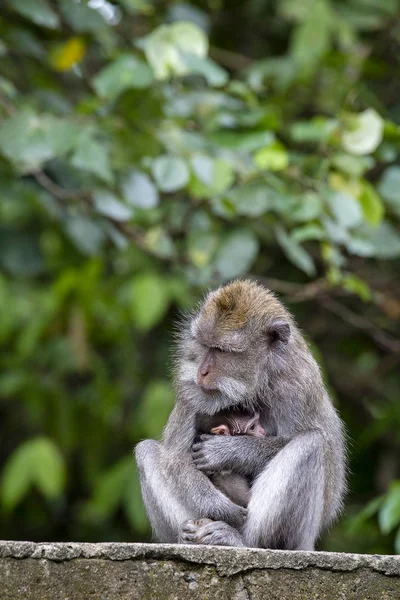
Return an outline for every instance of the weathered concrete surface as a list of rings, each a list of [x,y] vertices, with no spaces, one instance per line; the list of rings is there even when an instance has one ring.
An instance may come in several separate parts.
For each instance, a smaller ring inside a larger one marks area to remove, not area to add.
[[[100,544],[7,542],[0,542],[0,600],[183,600],[187,599],[228,600],[389,600],[400,599],[400,556],[361,555],[315,552],[292,552],[198,546],[98,543]]]

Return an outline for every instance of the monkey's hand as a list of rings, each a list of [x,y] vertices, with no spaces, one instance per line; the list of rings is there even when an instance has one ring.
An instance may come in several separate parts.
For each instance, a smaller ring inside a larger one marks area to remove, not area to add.
[[[195,465],[201,472],[229,470],[241,474],[255,477],[264,469],[266,465],[291,439],[273,436],[259,437],[246,435],[238,436],[222,436],[203,434],[195,442],[192,447],[192,456]]]
[[[203,434],[196,440],[192,447],[192,455],[195,466],[200,470],[204,472],[218,472],[229,469],[231,441],[235,438],[227,436],[222,436]]]

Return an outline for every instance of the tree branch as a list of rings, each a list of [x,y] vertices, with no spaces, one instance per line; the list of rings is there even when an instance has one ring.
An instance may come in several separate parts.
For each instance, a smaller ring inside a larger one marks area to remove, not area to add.
[[[245,68],[249,66],[253,63],[252,59],[246,56],[239,53],[216,47],[212,46],[210,49],[210,55],[213,60],[218,63],[222,66],[232,71],[240,71]]]
[[[368,334],[379,346],[396,354],[400,354],[400,340],[392,336],[364,317],[354,312],[333,298],[328,293],[346,293],[340,287],[334,288],[330,287],[326,280],[322,278],[305,285],[269,278],[261,278],[265,285],[274,291],[281,293],[288,297],[290,303],[302,302],[312,300],[316,300],[325,308],[338,316],[353,327],[361,330]]]
[[[37,171],[31,174],[40,185],[59,200],[64,202],[67,200],[84,200],[89,206],[93,207],[93,203],[90,192],[86,190],[70,190],[62,188],[55,182],[43,171]],[[105,217],[117,230],[140,247],[147,251],[149,251],[145,243],[145,233],[139,228],[127,223],[117,221],[109,217]]]
[[[400,353],[400,341],[379,328],[373,323],[364,317],[352,311],[332,298],[325,296],[319,299],[320,303],[331,312],[336,314],[349,324],[367,333],[377,344],[385,349],[395,353]]]

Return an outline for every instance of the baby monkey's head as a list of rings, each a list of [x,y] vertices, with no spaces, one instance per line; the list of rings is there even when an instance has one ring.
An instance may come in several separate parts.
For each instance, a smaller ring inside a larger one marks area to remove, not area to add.
[[[211,428],[210,433],[216,435],[236,436],[237,435],[248,435],[258,437],[265,437],[266,433],[260,422],[260,416],[258,412],[253,415],[241,413],[231,413],[221,416],[221,423]]]

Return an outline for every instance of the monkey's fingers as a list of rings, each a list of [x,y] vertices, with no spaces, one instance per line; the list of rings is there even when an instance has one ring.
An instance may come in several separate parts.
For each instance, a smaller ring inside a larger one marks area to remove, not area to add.
[[[195,463],[196,462],[205,460],[205,456],[203,452],[202,451],[198,451],[196,452],[192,452],[192,457]]]
[[[203,446],[202,442],[197,442],[193,444],[192,449],[193,452],[197,452],[201,450],[202,450]]]
[[[240,512],[243,518],[243,520],[246,520],[248,513],[248,509],[245,507],[240,507]]]
[[[210,467],[209,463],[203,458],[199,457],[198,458],[194,458],[193,461],[195,465],[196,468],[202,471],[210,471]]]

